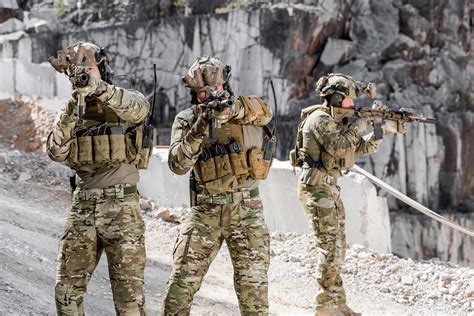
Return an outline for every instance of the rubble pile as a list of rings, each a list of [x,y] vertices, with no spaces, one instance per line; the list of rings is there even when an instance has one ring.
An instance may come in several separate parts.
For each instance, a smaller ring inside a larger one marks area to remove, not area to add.
[[[416,261],[409,259],[402,259],[392,254],[378,254],[360,245],[353,245],[347,250],[343,271],[343,278],[345,286],[373,295],[374,300],[383,297],[404,305],[416,306],[427,310],[431,308],[435,311],[451,314],[466,314],[474,311],[474,269],[440,261],[436,258],[430,260]],[[271,235],[271,250],[272,256],[295,265],[295,275],[307,276],[306,280],[314,280],[316,266],[318,258],[313,235],[309,234],[300,235],[292,233],[282,234],[274,232]]]
[[[12,144],[0,141],[0,178],[6,182],[17,181],[24,184],[33,183],[49,186],[53,186],[67,190],[69,189],[69,178],[72,174],[71,170],[67,167],[59,163],[52,161],[41,151],[27,152],[10,148]]]
[[[45,142],[54,120],[54,113],[43,109],[38,103],[28,99],[15,98],[11,99],[0,100],[0,142],[9,145],[11,149],[17,149],[29,151],[34,151],[42,148]]]

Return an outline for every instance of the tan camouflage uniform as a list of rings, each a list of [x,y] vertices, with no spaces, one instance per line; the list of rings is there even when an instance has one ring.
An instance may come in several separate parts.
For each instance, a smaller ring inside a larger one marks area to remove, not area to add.
[[[327,306],[339,306],[342,310],[346,305],[346,299],[341,277],[341,268],[344,260],[346,247],[345,230],[345,215],[344,208],[340,195],[340,189],[337,185],[337,179],[341,176],[341,172],[353,166],[355,155],[366,155],[377,151],[378,145],[372,134],[362,137],[352,128],[337,121],[329,115],[329,107],[321,105],[308,116],[302,125],[303,146],[300,150],[303,157],[308,155],[315,161],[323,161],[324,165],[328,170],[313,168],[304,163],[298,186],[299,197],[303,204],[306,214],[312,225],[316,239],[316,246],[318,250],[318,260],[316,278],[320,288],[317,294],[315,303],[317,311]],[[338,311],[333,314],[338,316]]]
[[[258,190],[258,181],[248,177],[242,181],[237,181],[236,175],[228,174],[213,181],[205,183],[197,179],[198,194],[194,196],[195,201],[190,213],[183,224],[173,252],[173,269],[163,307],[163,315],[189,315],[194,294],[198,291],[209,267],[221,247],[223,241],[227,242],[234,269],[234,283],[242,315],[268,315],[268,284],[267,273],[269,265],[269,235],[264,221],[262,205]],[[169,165],[172,171],[178,174],[184,174],[193,168],[197,175],[196,164],[200,158],[203,148],[208,146],[208,122],[201,116],[195,114],[196,106],[181,112],[176,116],[172,129],[171,144],[169,154]],[[263,139],[261,127],[270,121],[271,115],[260,121],[246,113],[238,118],[239,114],[219,128],[216,134],[223,135],[225,130],[231,126],[241,128],[244,138],[244,148],[261,148]],[[244,111],[239,98],[236,108],[242,107],[241,115]]]
[[[83,295],[104,249],[107,256],[110,278],[116,312],[119,315],[145,315],[143,286],[145,261],[144,223],[141,217],[136,186],[139,176],[136,164],[124,161],[103,161],[82,165],[70,157],[77,154],[76,121],[74,110],[77,103],[75,94],[66,107],[58,114],[47,142],[47,150],[50,158],[56,161],[64,161],[76,171],[78,186],[73,194],[72,205],[64,232],[60,238],[55,295],[58,315],[84,315]],[[123,89],[98,80],[94,83],[99,86],[96,96],[87,98],[84,127],[88,128],[103,124],[104,115],[112,118],[125,128],[142,124],[148,112],[149,105],[143,95],[136,91]],[[93,156],[98,159],[97,150]]]

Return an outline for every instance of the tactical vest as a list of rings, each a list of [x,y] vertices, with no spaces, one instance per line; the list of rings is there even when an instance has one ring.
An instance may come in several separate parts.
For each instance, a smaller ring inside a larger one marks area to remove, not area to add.
[[[262,147],[263,143],[263,128],[261,127],[227,123],[216,129],[217,144],[211,145],[208,135],[204,138],[202,146],[202,152],[194,166],[195,175],[197,180],[205,185],[209,188],[220,188],[224,191],[233,189],[248,179],[263,180],[267,178],[270,168],[272,159],[265,159],[265,151]],[[243,129],[247,128],[252,131],[246,134],[251,138],[244,142]],[[245,143],[249,143],[260,144],[260,146],[252,146],[247,149]]]
[[[296,144],[294,149],[290,151],[290,162],[293,167],[303,167],[306,162],[307,167],[322,169],[327,171],[334,170],[346,170],[352,167],[355,163],[355,149],[347,151],[345,153],[335,156],[328,153],[320,143],[316,142],[315,143],[317,147],[312,149],[312,155],[307,154],[307,149],[303,143],[303,128],[306,121],[310,116],[317,116],[330,115],[324,111],[322,105],[315,105],[305,108],[301,111],[300,122],[298,127]]]
[[[71,142],[70,151],[66,161],[69,166],[74,169],[78,169],[84,166],[96,165],[104,165],[112,163],[124,163],[133,164],[140,169],[146,169],[148,165],[148,161],[149,153],[142,148],[143,132],[143,124],[133,124],[122,121],[113,110],[106,106],[96,99],[88,99],[84,119],[83,125],[75,128],[75,136]]]

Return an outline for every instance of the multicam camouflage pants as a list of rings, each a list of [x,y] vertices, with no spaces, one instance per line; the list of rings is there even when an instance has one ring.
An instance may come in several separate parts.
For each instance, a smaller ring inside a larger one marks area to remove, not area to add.
[[[346,303],[345,293],[341,276],[341,270],[345,255],[346,244],[345,233],[345,214],[344,209],[340,195],[339,187],[334,184],[333,185],[324,183],[315,186],[299,183],[298,192],[299,198],[302,203],[306,214],[312,225],[316,239],[316,245],[318,252],[318,259],[316,275],[316,280],[320,288],[316,296],[315,303],[316,309],[323,307],[323,306],[342,305]]]
[[[145,260],[144,229],[144,223],[141,217],[137,193],[121,199],[109,199],[97,201],[91,200],[79,200],[75,192],[71,210],[59,246],[57,277],[55,289],[56,306],[58,315],[84,315],[83,295],[86,290],[88,282],[98,263],[104,249],[107,256],[110,278],[116,312],[119,315],[145,315],[143,287]]]
[[[163,315],[189,315],[194,294],[198,291],[211,263],[217,254],[224,240],[228,246],[234,269],[234,285],[238,298],[241,315],[268,315],[268,282],[267,273],[269,265],[269,236],[264,220],[261,200],[258,196],[235,203],[223,204],[202,204],[193,207],[187,220],[182,227],[173,251],[173,270],[169,281],[167,293],[164,303],[163,310]]]

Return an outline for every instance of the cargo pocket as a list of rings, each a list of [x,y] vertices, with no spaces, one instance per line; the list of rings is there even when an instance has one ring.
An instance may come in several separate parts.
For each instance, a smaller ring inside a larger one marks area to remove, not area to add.
[[[219,156],[214,157],[216,167],[217,177],[220,178],[232,173],[231,163],[228,155],[226,153],[225,155]]]
[[[200,177],[201,181],[206,183],[207,182],[214,180],[218,178],[217,175],[216,166],[214,160],[214,158],[211,158],[207,160],[201,160],[197,163],[198,175]]]
[[[173,259],[176,265],[177,264],[181,266],[181,267],[186,265],[187,263],[188,254],[192,236],[194,229],[195,228],[192,228],[187,231],[183,232],[178,238],[174,248],[173,251]]]
[[[318,225],[319,233],[326,234],[335,234],[338,227],[338,221],[337,210],[335,207],[335,203],[333,200],[325,198],[321,198],[316,205],[321,204],[331,204],[334,206],[327,206],[323,207],[321,206],[317,206],[317,212]]]
[[[250,227],[246,227],[247,232],[247,236],[250,249],[250,254],[249,256],[252,261],[257,261],[263,263],[267,268],[269,264],[270,252],[270,239],[268,229],[264,223],[259,227],[252,226]]]

